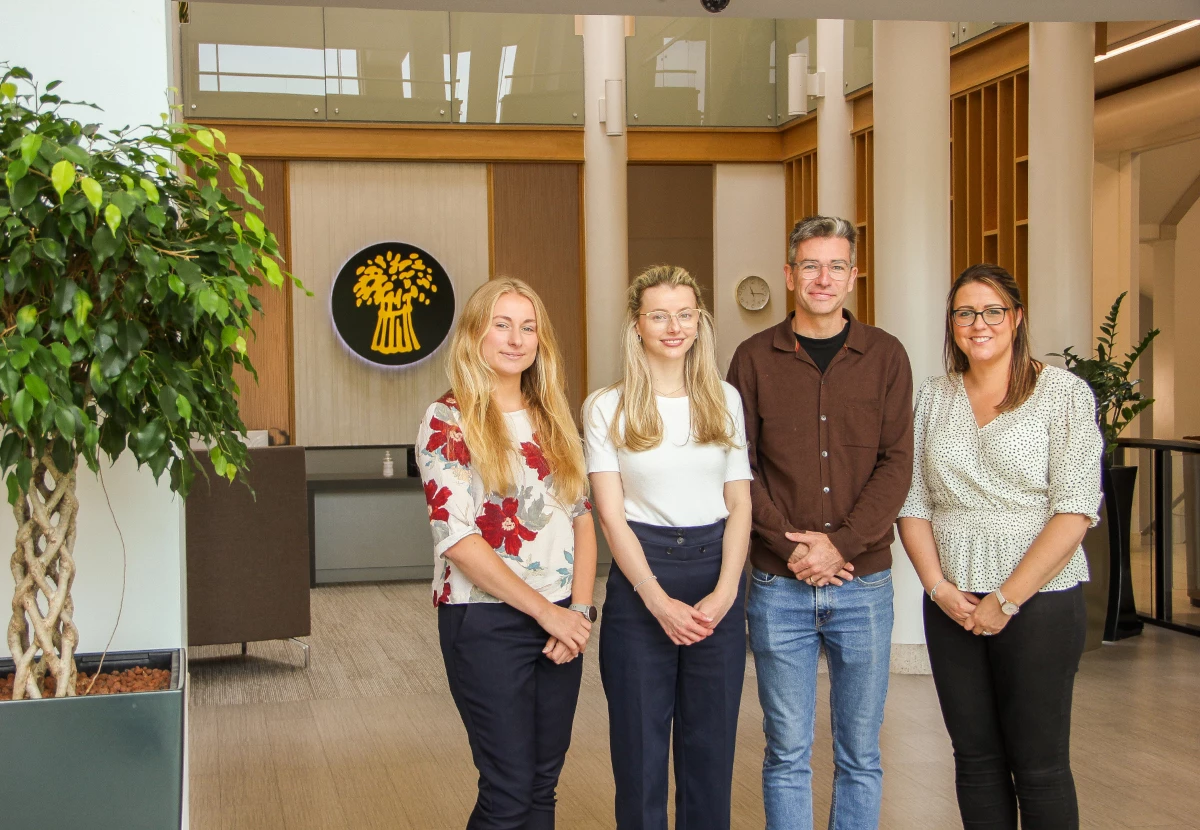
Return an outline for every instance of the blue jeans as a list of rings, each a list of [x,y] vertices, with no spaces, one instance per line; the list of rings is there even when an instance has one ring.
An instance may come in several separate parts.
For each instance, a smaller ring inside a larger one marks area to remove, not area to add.
[[[828,830],[865,830],[878,827],[882,794],[882,771],[879,741],[888,683],[893,612],[893,594],[890,569],[839,585],[816,588],[790,577],[776,576],[752,568],[747,608],[751,649],[754,653],[766,738],[763,778],[764,803],[768,830],[810,830],[813,826],[811,757],[814,732],[819,650],[824,646],[830,673],[830,702],[835,768]]]

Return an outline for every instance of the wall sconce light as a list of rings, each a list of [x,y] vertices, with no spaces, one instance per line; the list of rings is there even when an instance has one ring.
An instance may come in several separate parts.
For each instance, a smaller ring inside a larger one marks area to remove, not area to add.
[[[823,71],[808,73],[808,55],[804,53],[793,53],[788,56],[788,116],[802,116],[808,113],[808,97],[824,97],[825,75]]]
[[[607,136],[621,136],[624,132],[624,108],[623,82],[619,80],[605,80],[605,96],[599,100],[599,121],[605,124]]]

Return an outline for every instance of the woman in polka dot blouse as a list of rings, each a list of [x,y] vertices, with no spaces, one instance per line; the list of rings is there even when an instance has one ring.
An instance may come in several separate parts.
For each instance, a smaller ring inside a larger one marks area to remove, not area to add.
[[[1084,644],[1085,613],[1081,582],[1089,578],[1081,540],[1098,518],[1102,441],[1096,421],[1094,396],[1087,384],[1064,370],[1042,364],[1031,356],[1026,314],[1015,279],[998,265],[975,265],[959,275],[948,296],[945,348],[946,375],[930,378],[916,396],[914,478],[899,520],[900,537],[925,589],[924,618],[929,655],[943,716],[954,747],[958,803],[965,828],[1016,828],[1019,817],[1022,830],[1070,830],[1080,825],[1069,755],[1072,686]]]

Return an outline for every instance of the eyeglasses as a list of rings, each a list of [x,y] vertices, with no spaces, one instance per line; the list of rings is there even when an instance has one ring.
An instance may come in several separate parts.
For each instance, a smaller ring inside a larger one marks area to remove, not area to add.
[[[824,263],[814,260],[804,260],[797,263],[789,263],[792,267],[798,269],[802,278],[807,281],[813,280],[819,277],[823,269],[827,270],[831,279],[839,282],[847,279],[851,269],[847,262],[840,260]]]
[[[674,314],[661,310],[657,310],[637,315],[646,318],[653,326],[665,329],[673,318],[681,329],[691,329],[697,325],[700,315],[699,309],[683,309]]]
[[[951,313],[951,318],[957,327],[972,327],[978,317],[982,317],[985,323],[990,326],[1000,325],[1005,319],[1007,313],[1010,309],[1006,307],[997,307],[993,306],[977,311],[967,308],[954,309]]]

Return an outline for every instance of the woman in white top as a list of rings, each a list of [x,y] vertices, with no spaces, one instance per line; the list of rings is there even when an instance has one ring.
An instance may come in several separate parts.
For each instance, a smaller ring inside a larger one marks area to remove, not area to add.
[[[930,378],[917,395],[915,422],[915,458],[912,487],[899,519],[900,536],[927,593],[924,609],[926,637],[936,688],[955,752],[957,796],[964,827],[1015,830],[1019,817],[1022,830],[1072,830],[1080,825],[1069,751],[1073,680],[1084,645],[1085,613],[1081,583],[1089,578],[1081,543],[1087,529],[1098,520],[1102,440],[1096,420],[1094,395],[1086,383],[1062,369],[1040,363],[1031,357],[1026,316],[1016,281],[998,265],[977,265],[966,270],[955,282],[948,297],[945,352],[947,375]]]
[[[469,297],[451,344],[448,368],[453,389],[429,407],[419,429],[417,446],[434,542],[433,604],[437,608],[440,643],[450,689],[463,721],[479,776],[479,796],[467,825],[470,830],[510,828],[553,830],[555,818],[555,790],[568,747],[582,675],[582,655],[590,635],[596,559],[595,531],[590,514],[581,441],[566,400],[560,354],[542,302],[525,282],[497,277]]]
[[[610,713],[610,746],[616,790],[616,817],[618,830],[666,830],[668,757],[673,731],[677,830],[728,830],[736,727],[745,667],[745,639],[743,573],[751,526],[750,474],[741,401],[736,389],[721,380],[715,362],[714,329],[695,280],[682,268],[656,265],[637,277],[630,286],[623,342],[623,380],[590,396],[584,406],[587,467],[602,526],[615,560],[608,579],[599,662]]]

